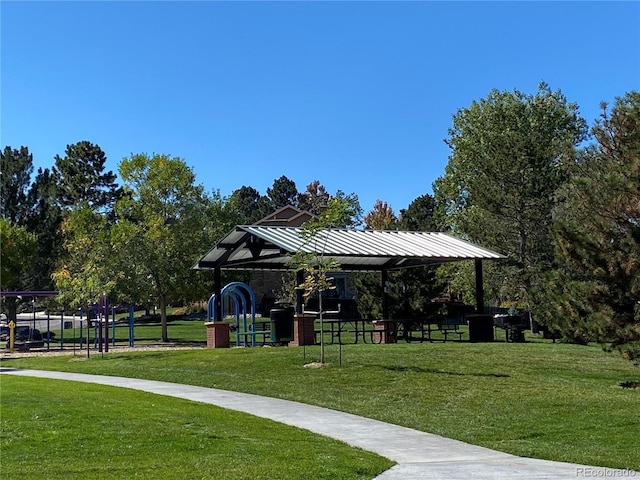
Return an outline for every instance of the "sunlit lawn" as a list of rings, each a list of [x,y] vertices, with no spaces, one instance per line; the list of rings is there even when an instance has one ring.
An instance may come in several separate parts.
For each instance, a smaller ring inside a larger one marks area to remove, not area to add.
[[[620,382],[640,380],[640,369],[614,355],[603,352],[599,347],[569,345],[533,338],[526,343],[470,343],[466,342],[402,343],[386,345],[326,345],[327,368],[317,369],[304,368],[305,364],[319,360],[319,347],[273,347],[190,350],[109,354],[88,359],[84,356],[16,359],[2,361],[3,366],[60,370],[135,377],[214,387],[295,400],[345,411],[520,455],[592,465],[640,470],[638,433],[640,429],[640,389],[621,388]]]
[[[2,380],[2,402],[0,426],[0,476],[4,479],[74,479],[97,478],[120,479],[293,479],[369,479],[390,467],[393,463],[375,455],[300,429],[208,405],[131,390],[74,382],[3,375]]]

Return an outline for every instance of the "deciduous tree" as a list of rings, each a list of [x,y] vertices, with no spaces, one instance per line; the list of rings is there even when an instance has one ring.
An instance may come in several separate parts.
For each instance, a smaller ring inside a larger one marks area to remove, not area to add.
[[[329,200],[326,208],[318,218],[307,221],[303,224],[301,234],[306,243],[312,246],[314,252],[307,252],[300,250],[293,255],[292,264],[296,271],[303,272],[303,282],[296,288],[302,288],[305,299],[317,294],[319,299],[320,323],[320,329],[323,330],[323,311],[322,296],[325,291],[335,289],[330,273],[340,269],[340,264],[336,259],[325,255],[324,250],[324,245],[331,233],[330,229],[343,223],[347,218],[351,218],[353,206],[349,200],[337,196]],[[325,359],[324,340],[324,335],[321,335],[321,355],[320,362],[324,363]]]
[[[165,155],[154,155],[138,154],[125,159],[120,164],[120,175],[124,184],[125,194],[116,204],[116,222],[112,228],[111,238],[115,250],[121,253],[120,265],[124,276],[141,289],[138,295],[152,296],[160,309],[162,326],[162,341],[168,341],[166,308],[171,301],[187,298],[193,293],[195,275],[191,268],[202,254],[216,239],[215,219],[211,217],[213,211],[212,200],[204,193],[203,186],[195,184],[195,175],[182,159]],[[224,225],[220,230],[226,231],[232,226]]]
[[[381,230],[389,230],[396,229],[398,220],[392,209],[388,205],[387,203],[379,199],[375,203],[373,209],[366,215],[364,219],[366,227],[370,229]]]
[[[0,290],[7,291],[21,289],[24,284],[24,279],[25,265],[29,265],[32,261],[35,249],[35,243],[36,239],[35,235],[29,232],[25,227],[16,225],[7,219],[0,218]],[[9,310],[9,318],[14,321],[16,317],[15,302],[15,298],[10,298],[8,302]]]
[[[59,292],[58,299],[62,304],[76,308],[87,309],[90,305],[98,302],[103,295],[112,296],[117,283],[118,266],[114,258],[114,250],[111,240],[111,231],[106,214],[95,212],[89,206],[85,205],[75,205],[62,222],[61,231],[66,254],[61,260],[53,275],[56,287]]]
[[[491,91],[487,98],[472,102],[471,107],[461,109],[454,115],[447,142],[452,151],[443,176],[434,183],[437,219],[444,228],[467,239],[498,251],[509,257],[508,267],[501,268],[497,277],[484,276],[491,287],[485,289],[485,294],[492,294],[494,300],[512,301],[517,297],[533,306],[532,295],[544,287],[542,277],[553,261],[551,225],[556,192],[568,179],[568,166],[575,160],[576,148],[586,137],[586,122],[580,118],[577,105],[569,102],[560,91],[553,91],[543,82],[534,96],[517,91],[509,92]]]

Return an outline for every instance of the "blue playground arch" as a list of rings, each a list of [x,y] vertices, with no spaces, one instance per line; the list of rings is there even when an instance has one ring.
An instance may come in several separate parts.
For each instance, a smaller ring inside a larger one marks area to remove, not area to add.
[[[228,298],[232,300],[234,308],[236,335],[236,346],[256,346],[256,338],[257,332],[255,311],[256,313],[256,305],[255,296],[251,288],[246,284],[242,282],[233,282],[228,284],[221,290],[222,310],[222,317],[226,316],[224,299]],[[207,316],[207,321],[223,321],[221,319],[216,318],[215,299],[215,293],[209,299],[208,303]],[[246,296],[248,295],[250,299],[250,310],[248,310]],[[250,314],[251,321],[249,324],[247,314]],[[242,322],[239,320],[242,314]]]

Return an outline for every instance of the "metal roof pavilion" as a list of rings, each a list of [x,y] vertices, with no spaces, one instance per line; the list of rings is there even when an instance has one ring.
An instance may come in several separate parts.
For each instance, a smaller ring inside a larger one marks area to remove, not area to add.
[[[484,313],[482,269],[482,260],[494,260],[507,258],[500,254],[444,233],[434,232],[387,231],[374,230],[330,229],[321,230],[310,240],[305,238],[301,227],[285,227],[252,225],[248,226],[238,226],[228,234],[197,262],[193,269],[213,269],[214,273],[216,318],[222,318],[221,288],[221,270],[285,270],[295,268],[291,263],[291,254],[301,251],[333,258],[339,262],[341,271],[380,271],[382,286],[386,285],[389,271],[421,266],[434,265],[455,261],[474,260],[476,279],[476,313]],[[383,287],[382,309],[384,318],[388,318],[388,295]],[[296,312],[302,312],[302,294],[299,290],[296,303]],[[298,282],[302,283],[302,272],[298,271]]]
[[[259,269],[268,270],[290,269],[290,255],[300,251],[322,255],[336,259],[344,271],[386,271],[465,260],[493,260],[507,258],[500,254],[447,234],[438,232],[392,231],[344,229],[326,229],[321,231],[310,240],[304,238],[300,227],[253,226],[238,226],[201,258],[193,268],[200,269],[249,270]]]

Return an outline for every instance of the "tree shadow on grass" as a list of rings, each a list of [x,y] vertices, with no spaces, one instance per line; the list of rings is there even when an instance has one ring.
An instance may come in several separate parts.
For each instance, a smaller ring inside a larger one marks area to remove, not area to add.
[[[511,376],[507,374],[476,372],[467,373],[461,372],[455,372],[432,368],[426,368],[415,366],[395,366],[383,365],[379,368],[386,370],[397,372],[429,373],[446,375],[459,376],[493,377],[498,378],[507,378]]]

